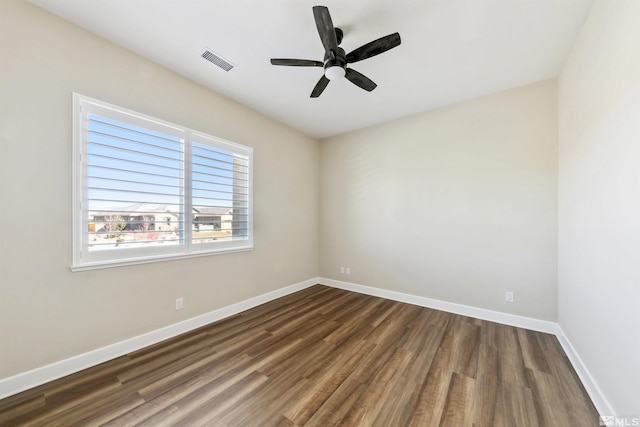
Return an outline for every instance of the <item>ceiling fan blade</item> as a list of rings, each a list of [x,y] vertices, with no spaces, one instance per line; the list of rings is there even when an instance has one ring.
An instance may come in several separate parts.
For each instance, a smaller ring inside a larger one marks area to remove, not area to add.
[[[312,66],[319,67],[323,67],[324,65],[322,62],[313,60],[297,59],[290,59],[274,58],[270,60],[272,65],[287,66],[293,66],[314,67]]]
[[[346,63],[353,63],[372,57],[396,47],[401,44],[401,39],[399,33],[396,32],[368,43],[354,50],[346,55]]]
[[[315,98],[319,97],[320,95],[324,90],[328,84],[330,80],[323,75],[318,82],[314,88],[310,96],[310,97]]]
[[[348,68],[346,70],[346,78],[353,83],[363,89],[370,92],[376,88],[377,84],[375,83],[367,77],[360,73],[352,69]]]
[[[328,8],[324,6],[313,6],[313,12],[317,28],[323,45],[326,51],[332,59],[335,59],[335,55],[338,50],[338,46],[336,34]]]

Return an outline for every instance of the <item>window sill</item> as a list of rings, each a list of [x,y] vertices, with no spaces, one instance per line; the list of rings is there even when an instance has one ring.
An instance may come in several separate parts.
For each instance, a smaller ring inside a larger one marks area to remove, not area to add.
[[[175,254],[156,256],[145,257],[125,259],[114,261],[115,260],[91,262],[69,266],[72,272],[78,272],[92,270],[127,266],[152,263],[200,257],[225,254],[250,251],[254,250],[254,246],[247,246],[245,247],[239,247],[231,249],[227,249],[214,251],[205,251],[186,254]]]

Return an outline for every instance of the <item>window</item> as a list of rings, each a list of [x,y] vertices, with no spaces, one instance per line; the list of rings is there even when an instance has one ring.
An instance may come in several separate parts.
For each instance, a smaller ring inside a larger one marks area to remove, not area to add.
[[[74,199],[73,203],[74,249],[72,270],[78,270],[252,249],[252,149],[79,95],[74,93]]]

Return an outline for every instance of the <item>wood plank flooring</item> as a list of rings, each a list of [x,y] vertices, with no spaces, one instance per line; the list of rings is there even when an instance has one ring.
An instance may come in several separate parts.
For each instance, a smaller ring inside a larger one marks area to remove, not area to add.
[[[0,401],[0,426],[67,426],[76,425],[135,426],[476,426],[598,426],[598,414],[555,336],[317,285],[150,347]]]

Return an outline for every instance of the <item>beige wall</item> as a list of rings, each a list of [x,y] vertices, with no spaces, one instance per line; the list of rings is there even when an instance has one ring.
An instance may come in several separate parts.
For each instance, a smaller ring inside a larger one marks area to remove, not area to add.
[[[0,379],[160,328],[318,275],[319,142],[298,133],[140,57],[96,37],[25,2],[14,0],[1,0],[0,5],[0,231]],[[255,251],[135,266],[71,273],[71,171],[72,129],[71,104],[73,91],[253,147],[255,158]],[[185,309],[175,312],[174,303],[176,297],[185,297]]]
[[[559,323],[609,402],[616,415],[640,416],[640,109],[640,2],[634,0],[598,1],[593,7],[559,79],[559,300]]]
[[[556,88],[553,80],[487,96],[456,105],[325,140],[321,147],[321,275],[325,277],[426,297],[546,320],[556,320],[557,154]],[[515,304],[504,303],[504,293],[507,289],[515,292]],[[352,275],[339,274],[339,266],[350,266]]]

